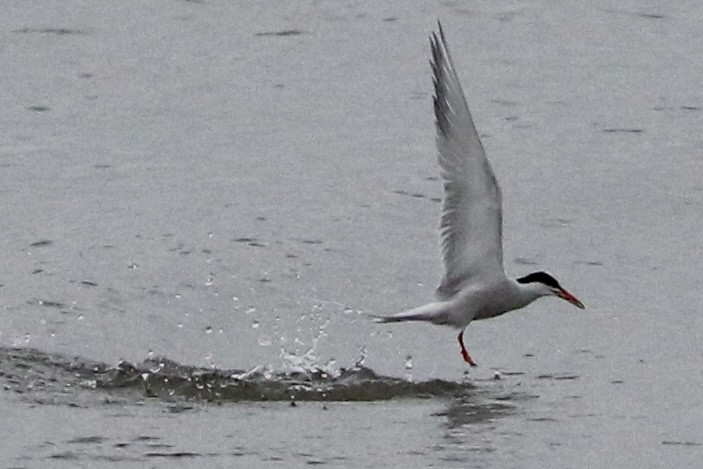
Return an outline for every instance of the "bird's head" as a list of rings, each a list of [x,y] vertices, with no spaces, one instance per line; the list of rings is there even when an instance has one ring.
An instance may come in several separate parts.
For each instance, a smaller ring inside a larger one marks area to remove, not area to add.
[[[583,310],[585,307],[578,299],[562,287],[555,278],[545,272],[536,272],[517,279],[517,282],[530,289],[531,292],[538,296],[556,296],[565,300],[577,307]]]

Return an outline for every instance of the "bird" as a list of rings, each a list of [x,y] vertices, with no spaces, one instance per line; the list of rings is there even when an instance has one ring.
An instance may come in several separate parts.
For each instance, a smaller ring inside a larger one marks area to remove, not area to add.
[[[502,225],[502,193],[473,121],[452,59],[441,23],[438,20],[438,32],[432,32],[430,38],[431,57],[430,62],[434,88],[433,103],[435,122],[437,154],[443,190],[440,224],[439,228],[441,255],[444,266],[444,274],[435,292],[435,301],[388,316],[375,316],[376,322],[389,323],[414,321],[450,326],[459,331],[457,338],[463,360],[472,367],[477,366],[464,344],[464,332],[471,322],[495,317],[524,307],[541,297],[556,296],[581,309],[586,308],[576,297],[563,288],[553,276],[543,270],[515,279],[507,277],[503,266]]]

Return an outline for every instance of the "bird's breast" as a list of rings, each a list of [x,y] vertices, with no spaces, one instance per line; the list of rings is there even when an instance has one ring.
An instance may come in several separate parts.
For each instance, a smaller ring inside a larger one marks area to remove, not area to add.
[[[515,293],[510,286],[498,281],[497,283],[474,287],[461,292],[457,296],[457,305],[462,311],[461,316],[469,317],[473,320],[479,320],[491,318],[501,315],[518,307]]]

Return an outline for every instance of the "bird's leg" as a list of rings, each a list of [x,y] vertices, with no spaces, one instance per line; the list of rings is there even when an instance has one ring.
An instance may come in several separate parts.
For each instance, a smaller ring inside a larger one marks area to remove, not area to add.
[[[458,340],[461,347],[461,354],[465,362],[467,362],[470,366],[475,367],[478,365],[473,361],[466,348],[464,344],[463,338],[464,330],[463,330],[459,333],[458,338]]]

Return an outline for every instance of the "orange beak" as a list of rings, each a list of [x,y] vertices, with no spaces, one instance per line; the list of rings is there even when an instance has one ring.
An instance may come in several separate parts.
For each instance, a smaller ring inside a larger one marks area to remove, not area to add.
[[[569,302],[575,306],[581,309],[585,309],[585,307],[577,298],[567,291],[563,289],[562,289],[555,292],[557,296]]]

